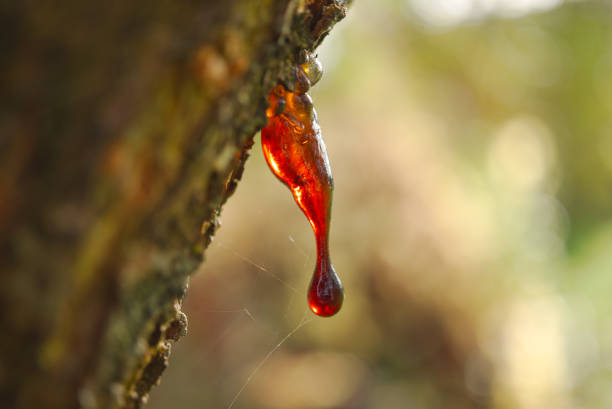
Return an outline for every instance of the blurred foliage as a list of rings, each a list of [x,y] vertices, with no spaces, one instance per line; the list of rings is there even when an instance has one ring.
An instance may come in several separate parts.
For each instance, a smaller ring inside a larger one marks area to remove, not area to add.
[[[355,1],[346,20],[337,27],[319,51],[327,73],[313,91],[336,182],[331,235],[332,258],[347,290],[344,309],[332,319],[319,319],[308,313],[305,298],[315,255],[313,233],[288,192],[269,172],[257,143],[239,188],[224,210],[222,227],[207,253],[207,261],[193,280],[185,307],[190,319],[189,336],[177,345],[162,385],[153,391],[151,407],[278,408],[612,408],[612,322],[607,318],[612,310],[612,222],[612,8],[605,2],[520,1],[515,3],[500,1]]]

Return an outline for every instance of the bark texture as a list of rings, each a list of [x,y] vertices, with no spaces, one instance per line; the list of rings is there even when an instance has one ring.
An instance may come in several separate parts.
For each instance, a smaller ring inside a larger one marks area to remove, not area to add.
[[[313,50],[345,12],[345,4],[337,0],[246,0],[169,2],[164,0],[89,2],[67,0],[58,3],[25,1],[0,4],[1,39],[0,116],[0,310],[3,335],[0,339],[0,408],[140,408],[166,367],[172,342],[186,333],[187,320],[180,307],[190,275],[196,271],[216,227],[221,206],[236,187],[254,135],[265,122],[265,92],[279,81],[292,88],[292,67],[302,49]]]

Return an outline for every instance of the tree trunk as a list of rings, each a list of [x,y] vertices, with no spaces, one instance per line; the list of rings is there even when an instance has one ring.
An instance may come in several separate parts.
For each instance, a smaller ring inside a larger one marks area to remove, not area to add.
[[[265,123],[266,91],[278,82],[292,85],[291,70],[301,49],[313,50],[346,11],[340,0],[245,0],[169,2],[163,0],[94,2],[67,0],[60,3],[26,1],[0,4],[0,21],[3,28],[0,88],[4,94],[0,112],[0,305],[1,311],[0,408],[140,408],[166,367],[171,344],[186,332],[187,320],[180,308],[190,275],[196,271],[215,229],[222,204],[236,187],[256,131]]]

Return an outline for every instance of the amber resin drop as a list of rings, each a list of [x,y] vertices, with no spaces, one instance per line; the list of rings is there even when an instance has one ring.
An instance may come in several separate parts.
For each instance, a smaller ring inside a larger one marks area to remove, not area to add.
[[[306,92],[310,86],[308,71],[313,72],[313,61],[308,61],[303,65],[297,67],[295,92],[289,92],[281,84],[272,89],[268,95],[269,107],[266,113],[268,122],[261,132],[263,150],[266,160],[274,174],[289,187],[296,201],[307,217],[315,234],[317,249],[317,261],[308,293],[309,308],[317,315],[326,317],[336,314],[341,307],[344,298],[342,285],[331,263],[328,244],[333,186],[333,181],[326,150],[311,99]]]

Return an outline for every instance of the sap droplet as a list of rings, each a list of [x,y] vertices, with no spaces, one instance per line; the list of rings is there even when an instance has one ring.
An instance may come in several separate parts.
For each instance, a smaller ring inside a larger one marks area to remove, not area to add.
[[[296,67],[296,81],[295,92],[287,91],[281,84],[275,87],[268,93],[269,107],[266,111],[268,122],[261,132],[262,145],[265,158],[272,171],[291,191],[297,203],[308,219],[313,229],[317,245],[317,263],[308,293],[308,301],[310,309],[319,316],[328,317],[338,312],[342,305],[344,297],[342,284],[331,263],[329,255],[328,244],[333,186],[333,180],[325,146],[312,102],[307,93],[310,83],[319,79],[322,71],[317,60],[307,59],[306,63]]]
[[[322,65],[318,59],[314,55],[309,55],[306,59],[306,63],[302,64],[302,68],[309,80],[311,86],[315,85],[322,77],[323,73],[323,69]]]
[[[318,260],[316,269],[312,279],[308,293],[308,303],[311,310],[316,314],[320,316],[327,317],[334,315],[340,310],[344,299],[343,286],[333,267],[329,261],[329,257],[326,257],[325,260]]]

